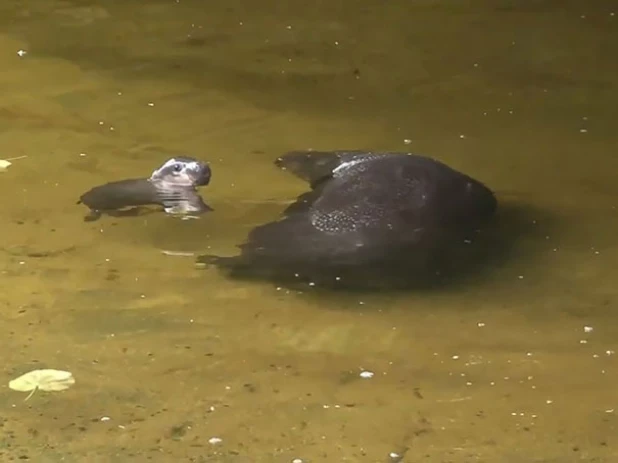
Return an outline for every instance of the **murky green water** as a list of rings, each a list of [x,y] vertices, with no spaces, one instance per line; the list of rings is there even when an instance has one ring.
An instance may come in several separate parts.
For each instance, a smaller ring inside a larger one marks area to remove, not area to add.
[[[0,332],[3,340],[0,439],[1,461],[72,462],[292,462],[389,462],[393,451],[409,462],[613,462],[618,458],[617,423],[618,269],[618,210],[616,112],[618,105],[618,7],[611,1],[582,2],[530,1],[271,2],[109,1],[3,1],[0,10],[0,158],[25,156],[0,175],[1,263]],[[230,281],[217,271],[194,269],[193,258],[165,255],[162,250],[230,254],[252,226],[272,219],[305,185],[273,167],[272,160],[289,149],[361,148],[410,150],[436,157],[492,186],[506,209],[518,209],[517,228],[504,213],[504,232],[518,238],[509,260],[464,285],[429,293],[357,295],[295,294],[266,283]],[[81,193],[97,183],[147,174],[170,154],[188,153],[212,162],[213,181],[203,194],[216,211],[200,221],[181,221],[157,215],[83,223],[84,208],[74,204]],[[72,371],[78,383],[66,392],[36,394],[29,400],[5,386],[12,377],[42,366]],[[373,379],[360,378],[362,370],[374,372]]]

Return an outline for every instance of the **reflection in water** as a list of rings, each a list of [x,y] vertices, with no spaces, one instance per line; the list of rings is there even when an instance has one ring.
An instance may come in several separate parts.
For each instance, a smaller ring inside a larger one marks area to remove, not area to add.
[[[0,127],[1,159],[27,155],[1,175],[3,288],[1,328],[4,341],[5,383],[29,369],[49,367],[72,371],[77,382],[68,392],[35,394],[27,403],[6,387],[0,451],[3,458],[39,461],[202,461],[225,462],[354,461],[403,461],[510,462],[615,461],[616,322],[616,190],[615,121],[618,40],[615,3],[474,1],[464,5],[430,2],[301,2],[254,5],[243,0],[214,4],[185,0],[181,2],[6,2],[0,5]],[[474,278],[432,292],[333,293],[278,288],[258,281],[236,282],[211,269],[198,271],[194,266],[195,254],[233,255],[252,227],[274,220],[307,186],[272,167],[272,160],[286,151],[309,148],[327,150],[347,148],[409,151],[428,154],[493,186],[501,204],[494,239],[515,238],[505,257]],[[213,211],[199,220],[181,221],[163,214],[82,221],[83,210],[74,203],[82,192],[113,179],[139,177],[166,158],[185,154],[210,162],[214,178],[203,195]]]

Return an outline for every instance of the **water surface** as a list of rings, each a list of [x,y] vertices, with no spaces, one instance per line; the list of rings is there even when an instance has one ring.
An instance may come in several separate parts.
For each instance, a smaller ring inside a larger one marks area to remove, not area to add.
[[[0,159],[25,156],[0,175],[2,275],[0,330],[4,343],[0,454],[6,461],[19,458],[40,462],[184,461],[207,462],[390,462],[392,452],[411,462],[611,462],[616,460],[616,366],[618,289],[616,111],[618,104],[618,10],[612,2],[507,1],[311,2],[106,1],[5,1],[0,8]],[[353,295],[287,291],[267,282],[236,282],[212,269],[195,269],[192,257],[168,256],[161,251],[232,253],[251,227],[274,218],[306,185],[274,167],[271,161],[288,149],[401,149],[434,156],[492,186],[503,206],[503,231],[514,242],[509,259],[463,284],[430,292]],[[76,200],[88,187],[115,179],[145,175],[169,155],[185,153],[211,161],[214,180],[204,193],[215,212],[199,221],[181,221],[156,214],[86,223]],[[10,378],[42,366],[73,371],[77,384],[64,393],[38,393],[28,401],[6,386]]]

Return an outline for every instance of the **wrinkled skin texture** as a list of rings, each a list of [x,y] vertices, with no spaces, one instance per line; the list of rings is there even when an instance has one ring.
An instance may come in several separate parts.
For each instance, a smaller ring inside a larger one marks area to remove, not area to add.
[[[404,281],[417,280],[440,271],[443,264],[457,255],[456,251],[474,231],[494,216],[497,204],[494,194],[481,183],[430,158],[402,153],[377,153],[356,151],[306,152],[290,152],[275,161],[276,165],[307,181],[312,188],[285,210],[281,220],[256,227],[249,234],[239,256],[227,258],[203,256],[200,262],[213,263],[238,276],[265,276],[269,278],[329,282],[340,285],[353,283],[365,286],[382,279],[400,278]]]

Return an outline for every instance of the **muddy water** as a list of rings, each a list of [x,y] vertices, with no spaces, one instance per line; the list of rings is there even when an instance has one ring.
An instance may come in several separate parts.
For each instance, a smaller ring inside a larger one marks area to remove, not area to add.
[[[0,13],[0,159],[25,156],[0,175],[1,310],[2,368],[0,453],[2,461],[71,462],[293,462],[390,462],[611,462],[617,459],[617,397],[618,211],[616,112],[618,105],[618,8],[611,2],[506,1],[330,2],[103,2],[39,1],[2,3]],[[304,190],[304,184],[275,169],[271,160],[288,149],[364,148],[406,150],[432,155],[494,187],[502,204],[503,232],[513,244],[509,258],[465,284],[427,293],[351,294],[296,293],[265,282],[234,282],[212,269],[195,269],[192,257],[166,255],[163,251],[231,253],[252,226],[276,217],[285,202]],[[211,161],[214,177],[204,196],[216,212],[198,221],[180,221],[156,214],[86,223],[76,197],[94,184],[149,173],[163,158],[184,152]],[[24,372],[43,367],[66,369],[74,373],[77,384],[63,393],[37,392],[31,399],[8,389],[7,381]]]

